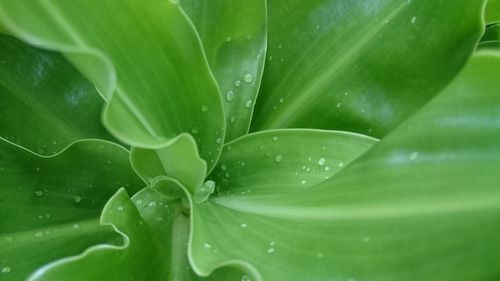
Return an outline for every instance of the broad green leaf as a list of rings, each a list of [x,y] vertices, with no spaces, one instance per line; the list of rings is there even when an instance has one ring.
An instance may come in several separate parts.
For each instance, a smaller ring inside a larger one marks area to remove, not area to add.
[[[40,269],[28,280],[33,281],[66,281],[69,275],[75,281],[101,280],[105,275],[106,280],[134,281],[139,280],[175,280],[179,281],[212,280],[222,281],[237,280],[244,274],[241,270],[233,267],[225,267],[218,270],[209,278],[200,278],[190,269],[187,253],[187,245],[189,234],[189,219],[183,212],[182,202],[179,197],[183,195],[178,182],[167,178],[159,178],[151,183],[151,187],[142,190],[130,199],[123,189],[119,190],[111,199],[104,208],[100,220],[102,225],[111,225],[123,238],[123,242],[119,246],[103,244],[97,245],[89,249],[80,255],[59,260]]]
[[[82,141],[74,143],[59,154],[51,157],[41,157],[0,139],[0,280],[25,280],[37,268],[56,259],[79,253],[89,246],[102,242],[115,243],[116,236],[112,229],[100,227],[98,219],[101,211],[107,200],[121,187],[125,187],[131,192],[137,191],[143,184],[130,167],[127,151],[118,145],[103,141]]]
[[[260,195],[275,195],[295,189],[303,191],[309,187],[331,177],[373,146],[378,141],[369,137],[352,133],[336,131],[326,131],[306,129],[283,129],[259,132],[247,135],[227,144],[221,156],[219,163],[211,174],[210,179],[217,183],[217,196],[240,195],[253,196],[254,191]],[[273,176],[269,176],[271,172]]]
[[[458,72],[474,49],[482,33],[483,23],[481,16],[484,0],[435,1],[431,0],[355,0],[351,1],[329,0],[294,1],[286,0],[268,1],[268,28],[269,37],[266,67],[252,125],[253,131],[275,128],[294,127],[344,130],[380,137],[384,136],[445,87]]]
[[[224,116],[218,87],[206,60],[201,43],[194,28],[176,1],[154,0],[139,1],[133,0],[79,0],[69,2],[65,0],[5,0],[0,3],[0,19],[14,34],[31,43],[64,52],[70,61],[95,84],[109,103],[104,112],[104,125],[120,140],[130,145],[145,148],[155,148],[162,147],[178,134],[195,130],[199,133],[193,133],[199,145],[201,155],[212,167],[220,153],[221,143],[215,142],[219,138],[224,138]]]
[[[304,280],[375,280],[379,281],[402,280],[496,280],[500,274],[498,263],[500,259],[500,174],[498,170],[500,163],[500,96],[498,92],[500,85],[500,52],[477,54],[454,81],[439,95],[370,150],[330,179],[304,190],[292,189],[275,197],[265,194],[266,190],[256,190],[244,195],[232,193],[232,185],[227,187],[207,202],[193,205],[193,231],[191,250],[192,259],[199,271],[209,271],[228,260],[243,260],[257,268],[263,280],[285,281]],[[280,184],[276,171],[271,169],[266,173],[269,178],[277,178],[276,185]],[[254,184],[248,175],[248,187]]]
[[[500,0],[488,0],[486,6],[485,13],[485,17],[486,23],[496,23],[500,22]]]
[[[101,110],[104,103],[93,85],[89,82],[60,54],[39,49],[28,45],[10,36],[0,34],[0,136],[39,154],[46,155],[55,154],[74,141],[87,138],[113,139],[102,126],[100,120]]]
[[[178,136],[174,142],[162,148],[155,150],[151,150],[134,148],[131,152],[131,161],[134,168],[144,181],[150,183],[155,177],[163,175],[177,179],[187,187],[191,194],[194,194],[197,188],[201,186],[206,176],[207,170],[206,162],[200,158],[198,152],[196,144],[193,138],[187,134],[183,134]]]
[[[181,0],[181,6],[187,13],[196,27],[203,43],[208,61],[217,80],[220,88],[223,101],[226,120],[226,140],[228,141],[247,133],[249,128],[252,112],[260,85],[264,64],[267,41],[266,16],[266,0],[219,0],[213,1]]]

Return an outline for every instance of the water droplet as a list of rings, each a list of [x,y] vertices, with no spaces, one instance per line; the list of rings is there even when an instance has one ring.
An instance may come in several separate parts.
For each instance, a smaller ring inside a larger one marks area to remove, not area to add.
[[[343,167],[344,165],[343,161],[342,163],[341,161],[338,165],[338,167]]]
[[[284,98],[280,98],[279,101],[280,105],[281,104],[284,102]]]
[[[44,191],[40,190],[35,190],[34,193],[35,196],[38,197],[43,197],[44,193]]]
[[[278,44],[277,48],[278,46],[278,49],[280,49],[282,48],[282,44]]]
[[[306,183],[306,180],[300,180],[302,181],[299,183],[304,184]]]
[[[275,142],[279,140],[279,137],[277,136],[275,136],[271,139]]]
[[[211,249],[213,247],[208,243],[204,243],[204,247],[208,249]]]
[[[232,36],[229,36],[226,38],[226,42],[231,42],[232,40]]]
[[[251,73],[247,72],[245,72],[243,78],[243,80],[247,83],[251,83],[253,81],[253,77]]]
[[[275,161],[276,163],[280,163],[282,161],[283,157],[281,154],[279,154],[275,156]]]
[[[234,84],[236,87],[240,87],[242,82],[240,81],[242,80],[236,80],[234,83]]]
[[[35,237],[36,237],[40,238],[44,236],[43,232],[37,232],[35,233]]]
[[[241,281],[251,281],[250,277],[249,277],[246,275],[242,275],[241,277]]]
[[[250,99],[246,101],[245,100],[244,106],[249,109],[251,108],[252,104],[252,100]]]
[[[217,138],[216,141],[217,144],[219,144],[223,141],[222,140],[221,138]]]
[[[215,189],[216,185],[216,183],[215,182],[211,180],[207,180],[204,184],[205,189],[210,193],[213,193]]]
[[[80,229],[81,225],[80,227],[80,224],[77,223],[73,225],[73,228],[76,229]]]
[[[81,202],[82,201],[82,197],[80,196],[74,196],[73,199],[73,201],[77,204]]]
[[[151,207],[156,207],[157,205],[156,201],[152,201],[148,203],[148,206]]]
[[[137,200],[136,203],[138,205],[140,205],[144,202],[141,200]]]
[[[370,241],[370,237],[368,236],[367,236],[363,238],[363,242],[366,243],[368,243]]]
[[[41,170],[41,168],[40,167],[36,167],[35,170],[36,172],[40,172]]]
[[[344,94],[344,96],[348,96],[349,94],[349,92],[347,90]]]
[[[241,226],[241,228],[246,228],[247,226],[247,224],[246,223],[242,223]]]
[[[320,25],[316,25],[315,27],[317,30],[320,29]]]
[[[413,18],[412,16],[411,23],[412,24],[414,24],[415,23],[417,18],[414,16]]]
[[[269,56],[268,59],[268,61],[272,61],[273,60],[273,56]]]
[[[318,160],[318,164],[321,166],[324,166],[326,162],[326,159],[325,158],[321,158]]]
[[[341,107],[342,103],[340,102],[338,103],[337,103],[336,107],[339,108]]]
[[[198,134],[199,132],[199,128],[195,126],[195,127],[192,128],[191,131],[192,134]]]
[[[332,168],[330,166],[326,166],[324,169],[326,171],[328,171]]]
[[[234,98],[234,92],[231,90],[229,90],[226,94],[225,99],[226,97],[226,101],[231,102]]]
[[[158,217],[157,216],[156,221],[162,221],[165,219],[162,217]]]
[[[117,209],[119,211],[123,211],[124,209],[124,207],[122,206],[118,206]]]
[[[272,247],[268,249],[267,252],[268,253],[274,253],[275,251],[276,250]]]
[[[413,152],[409,155],[409,159],[412,161],[416,160],[418,157],[418,152],[415,151]]]
[[[252,39],[252,35],[251,34],[247,34],[249,35],[246,35],[245,39],[246,37],[246,40],[251,40]]]
[[[179,0],[171,0],[169,1],[173,4],[178,4]]]
[[[202,113],[203,112],[207,112],[208,110],[208,106],[206,105],[202,105],[201,108]]]
[[[322,258],[323,257],[323,253],[319,252],[317,255],[317,258]]]
[[[231,123],[234,123],[236,118],[235,116],[232,116],[230,120]]]
[[[227,168],[228,167],[224,164],[222,164],[221,167],[222,170],[226,170]]]
[[[5,266],[1,268],[1,273],[6,274],[12,273],[11,272],[11,268],[9,266]]]

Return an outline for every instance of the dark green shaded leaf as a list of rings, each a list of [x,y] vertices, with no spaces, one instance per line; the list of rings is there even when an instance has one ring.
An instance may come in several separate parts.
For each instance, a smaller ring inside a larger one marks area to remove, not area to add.
[[[0,139],[0,269],[0,278],[7,280],[25,280],[35,269],[53,260],[76,254],[97,243],[116,241],[116,236],[112,229],[100,227],[98,219],[101,211],[107,200],[121,187],[125,187],[131,192],[137,191],[143,184],[130,167],[127,151],[118,145],[103,141],[82,141],[73,144],[59,154],[51,157],[40,157]]]
[[[268,1],[269,19],[269,37],[267,59],[262,88],[257,103],[252,127],[254,131],[275,128],[293,127],[298,128],[315,128],[344,130],[382,137],[438,93],[456,75],[476,46],[483,29],[481,14],[484,1],[476,0],[441,1],[383,0],[372,1],[362,0],[341,1],[337,0],[322,0],[306,1],[274,0]]]
[[[94,138],[114,140],[102,126],[100,119],[102,107],[104,103],[93,85],[89,82],[60,54],[39,49],[28,45],[10,36],[0,34],[0,136],[42,155],[51,155],[60,151],[72,142],[81,139]]]

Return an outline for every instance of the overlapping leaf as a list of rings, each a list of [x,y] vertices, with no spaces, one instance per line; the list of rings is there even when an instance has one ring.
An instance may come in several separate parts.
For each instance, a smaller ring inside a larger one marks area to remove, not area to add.
[[[120,146],[103,141],[83,141],[75,143],[59,154],[52,157],[40,157],[5,141],[0,140],[0,269],[0,276],[6,280],[24,280],[37,268],[56,259],[75,254],[94,244],[105,242],[112,243],[116,241],[116,234],[109,228],[102,228],[99,224],[99,215],[106,202],[121,186],[132,192],[137,191],[143,184],[133,171],[128,161],[128,152]]]
[[[183,214],[183,208],[181,198],[184,192],[180,188],[177,181],[166,178],[159,178],[151,182],[151,187],[142,190],[130,199],[123,189],[119,190],[109,201],[102,212],[101,221],[102,225],[112,225],[123,237],[123,243],[118,246],[102,244],[94,246],[80,255],[59,260],[42,268],[28,280],[33,281],[65,281],[70,276],[77,281],[97,280],[106,275],[106,280],[175,280],[179,281],[212,280],[224,281],[228,280],[239,280],[244,274],[241,270],[233,267],[225,267],[218,270],[208,278],[200,278],[190,269],[187,253],[187,246],[189,227],[189,218]]]
[[[0,136],[42,155],[51,155],[60,151],[74,141],[87,138],[113,139],[102,126],[100,120],[100,113],[104,103],[93,85],[89,82],[60,54],[39,49],[30,46],[10,36],[0,34]]]
[[[263,78],[263,83],[256,106],[252,128],[258,130],[287,127],[335,129],[361,133],[379,137],[386,135],[392,129],[441,90],[458,72],[474,49],[482,32],[483,24],[481,13],[484,1],[476,0],[441,1],[383,0],[372,1],[358,0],[350,1],[326,0],[302,1],[274,0],[268,2],[268,29],[269,37],[266,67]]]
[[[278,163],[275,169],[259,170],[262,175],[256,176],[251,168],[245,176],[249,187],[253,185],[252,179],[267,178],[267,188],[256,189],[244,194],[239,193],[240,186],[227,185],[207,202],[194,205],[193,218],[192,259],[200,271],[209,271],[226,260],[243,260],[257,268],[264,280],[416,280],[494,280],[500,276],[500,270],[496,265],[500,259],[500,223],[500,175],[497,170],[500,165],[500,99],[499,90],[500,53],[482,53],[473,58],[456,80],[443,92],[409,120],[405,122],[373,148],[330,179],[305,189],[279,189],[279,196],[272,196],[281,180]],[[251,162],[255,156],[245,154],[238,161]],[[289,170],[290,178],[296,168]]]
[[[129,145],[147,148],[163,147],[174,136],[183,132],[192,132],[198,142],[202,157],[212,166],[218,157],[222,144],[218,139],[224,138],[224,119],[222,105],[217,84],[211,73],[199,39],[193,26],[175,1],[151,0],[144,1],[84,0],[72,1],[70,6],[65,0],[31,1],[5,0],[0,5],[0,21],[19,37],[33,44],[64,52],[71,62],[96,85],[109,104],[104,113],[104,125],[118,138]]]
[[[226,120],[226,140],[231,140],[248,132],[253,109],[260,85],[264,64],[267,40],[266,17],[266,0],[219,0],[213,1],[181,0],[181,6],[187,13],[195,25],[202,40],[209,63],[219,84],[224,105]]]

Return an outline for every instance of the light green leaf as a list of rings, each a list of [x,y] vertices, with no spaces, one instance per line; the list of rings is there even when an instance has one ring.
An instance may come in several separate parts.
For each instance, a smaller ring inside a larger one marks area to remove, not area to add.
[[[197,188],[201,186],[206,177],[207,169],[206,162],[199,157],[197,147],[193,138],[187,134],[183,134],[178,136],[176,140],[172,143],[156,150],[138,149],[136,148],[132,149],[131,156],[132,166],[145,182],[150,183],[155,177],[163,175],[177,179],[187,187],[191,194],[194,194]]]
[[[485,11],[485,17],[486,23],[496,23],[500,22],[500,0],[488,0],[487,3]]]
[[[303,191],[310,187],[331,177],[373,146],[378,141],[369,137],[352,133],[336,131],[326,131],[306,129],[285,129],[259,132],[247,135],[227,144],[221,156],[219,163],[211,174],[210,179],[217,183],[218,196],[232,196],[242,194],[253,197],[255,191],[259,195],[275,195],[279,197],[281,193],[295,189]]]
[[[369,151],[329,180],[303,190],[292,189],[275,197],[265,194],[264,188],[245,195],[231,193],[233,186],[228,186],[207,202],[194,205],[193,216],[192,259],[199,271],[207,272],[227,260],[243,260],[257,268],[264,280],[280,281],[317,280],[437,280],[496,280],[500,273],[498,262],[500,258],[500,185],[500,145],[500,78],[500,52],[477,54],[454,81],[438,96]],[[276,178],[276,170],[268,170],[267,177]],[[247,180],[249,187],[253,184],[249,175]],[[205,243],[211,244],[210,248],[203,247]]]
[[[42,268],[28,280],[33,281],[66,281],[69,275],[76,281],[98,280],[105,276],[107,280],[133,281],[138,280],[175,280],[179,281],[212,280],[222,281],[237,280],[244,274],[240,269],[233,267],[225,267],[218,270],[209,278],[200,278],[190,268],[187,255],[187,246],[190,220],[184,212],[181,198],[184,194],[179,182],[163,177],[151,182],[151,187],[142,190],[130,199],[123,189],[119,190],[111,199],[104,208],[101,218],[101,224],[113,226],[123,237],[123,243],[119,246],[101,244],[90,248],[82,254],[57,261]],[[238,275],[238,279],[233,278]]]
[[[0,139],[0,280],[24,280],[37,268],[56,259],[79,253],[89,246],[102,242],[115,243],[116,236],[112,229],[100,227],[98,221],[100,212],[108,199],[121,187],[125,187],[131,192],[137,191],[143,184],[130,167],[127,151],[118,145],[103,141],[86,141],[76,142],[60,153],[51,157],[41,157]]]
[[[248,132],[253,109],[260,85],[264,64],[267,41],[266,16],[266,0],[219,0],[213,1],[181,0],[181,6],[187,13],[197,28],[204,46],[208,61],[217,80],[221,91],[226,119],[226,141],[231,140]]]
[[[0,34],[0,136],[42,155],[51,155],[60,151],[72,142],[80,139],[94,138],[114,140],[102,126],[100,120],[100,113],[104,103],[93,85],[89,82],[60,54],[39,49],[28,45],[10,36]]]
[[[145,148],[155,148],[162,147],[178,134],[199,128],[194,137],[198,142],[201,156],[212,166],[220,154],[221,143],[217,143],[216,139],[224,137],[224,116],[218,88],[204,55],[201,43],[192,24],[175,1],[153,0],[140,1],[132,0],[121,1],[113,0],[79,0],[70,2],[63,0],[8,0],[0,2],[0,21],[16,35],[31,43],[63,52],[71,62],[95,84],[109,103],[104,112],[104,124],[118,139],[130,145]]]
[[[486,42],[481,42],[478,46],[478,50],[488,50],[499,51],[500,49],[500,41],[484,41]]]
[[[357,0],[348,2],[336,0],[293,1],[287,0],[268,1],[269,18],[268,25],[269,38],[266,67],[252,126],[253,131],[274,128],[294,127],[345,130],[380,137],[385,135],[440,91],[458,72],[474,49],[484,28],[481,13],[484,0],[435,1],[431,0],[414,1],[410,0]]]

